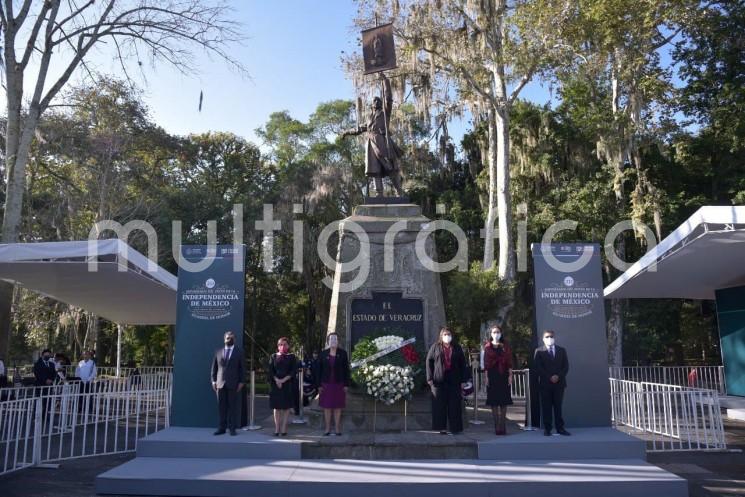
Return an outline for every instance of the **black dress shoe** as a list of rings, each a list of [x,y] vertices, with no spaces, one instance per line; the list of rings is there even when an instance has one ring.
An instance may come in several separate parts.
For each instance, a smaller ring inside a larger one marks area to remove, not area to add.
[[[561,435],[566,436],[571,436],[571,433],[564,429],[560,429],[556,431]]]
[[[221,435],[226,433],[226,430],[222,429],[219,429],[212,434],[214,435]]]
[[[230,435],[232,436],[236,436],[237,434],[235,429],[231,429],[230,431]]]
[[[544,436],[551,436],[551,431],[549,430],[544,430]]]

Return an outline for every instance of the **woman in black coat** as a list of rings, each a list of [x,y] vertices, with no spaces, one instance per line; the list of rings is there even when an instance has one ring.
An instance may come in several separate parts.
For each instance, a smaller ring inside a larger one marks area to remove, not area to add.
[[[426,360],[426,368],[427,380],[432,392],[432,429],[446,435],[448,426],[451,433],[457,434],[463,431],[462,406],[462,389],[471,377],[471,371],[462,348],[457,344],[453,342],[453,334],[449,328],[443,327],[440,331],[439,340],[430,347]]]
[[[351,378],[349,359],[346,351],[338,347],[338,337],[337,333],[330,333],[327,338],[328,347],[321,352],[318,359],[316,385],[319,391],[319,406],[324,410],[325,426],[325,437],[331,434],[330,428],[332,413],[335,423],[335,435],[341,436],[341,414],[346,402],[346,393],[350,384]]]
[[[278,352],[271,356],[268,369],[270,385],[270,391],[269,395],[270,407],[273,411],[273,415],[275,426],[275,436],[286,436],[289,413],[293,406],[296,393],[292,386],[292,379],[296,376],[298,369],[298,361],[295,355],[290,352],[289,340],[285,337],[281,337],[277,343]]]

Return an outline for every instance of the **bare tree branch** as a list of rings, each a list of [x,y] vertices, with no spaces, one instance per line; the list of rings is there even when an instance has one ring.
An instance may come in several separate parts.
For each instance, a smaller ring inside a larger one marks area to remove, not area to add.
[[[13,21],[18,29],[23,24],[28,14],[30,8],[32,4],[33,0],[25,0],[18,15]],[[47,6],[49,2],[45,2],[45,6]]]
[[[45,2],[40,13],[38,15],[28,39],[24,53],[20,63],[21,67],[25,69],[31,57],[35,47],[38,36],[38,34],[46,20],[46,16],[51,8],[50,2]]]

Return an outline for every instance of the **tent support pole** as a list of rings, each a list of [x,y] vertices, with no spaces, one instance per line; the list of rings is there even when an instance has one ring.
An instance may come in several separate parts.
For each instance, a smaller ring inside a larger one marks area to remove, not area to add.
[[[119,323],[117,323],[117,346],[116,369],[116,376],[119,377],[121,373],[121,349],[122,329],[122,325]]]

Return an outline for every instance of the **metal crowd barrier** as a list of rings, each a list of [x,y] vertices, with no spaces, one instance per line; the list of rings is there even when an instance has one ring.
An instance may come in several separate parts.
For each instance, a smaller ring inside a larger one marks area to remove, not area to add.
[[[692,388],[647,382],[635,382],[610,378],[612,420],[615,425],[627,426],[648,442],[648,451],[661,451],[726,450],[726,441],[718,394],[715,390]]]
[[[609,378],[638,382],[645,382],[693,388],[699,388],[713,390],[720,395],[726,395],[726,389],[723,366],[624,366],[622,367],[609,367]]]
[[[127,377],[139,374],[140,375],[165,374],[172,373],[173,368],[169,366],[145,366],[137,368],[121,367],[118,376],[116,366],[96,366],[97,377]],[[21,377],[33,377],[33,365],[25,365],[14,367],[6,366],[6,372],[9,379],[14,375],[16,370]],[[66,377],[72,377],[76,376],[77,365],[69,365],[67,366],[62,366],[62,371]]]
[[[127,378],[99,380],[87,385],[78,381],[46,387],[29,387],[25,389],[9,389],[15,397],[0,402],[0,475],[30,466],[73,458],[136,451],[137,439],[169,426],[171,395],[171,373],[166,374],[142,375],[136,383]]]

